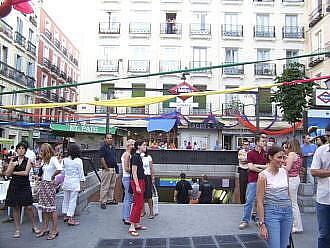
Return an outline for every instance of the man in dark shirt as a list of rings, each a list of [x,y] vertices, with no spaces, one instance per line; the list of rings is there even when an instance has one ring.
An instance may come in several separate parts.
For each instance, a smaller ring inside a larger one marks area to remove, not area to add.
[[[176,187],[174,193],[174,201],[178,203],[179,204],[188,204],[190,201],[192,191],[192,187],[190,183],[189,182],[185,180],[186,176],[185,173],[181,173],[180,176],[181,179],[178,183],[177,181]]]
[[[246,202],[244,206],[244,211],[242,220],[239,226],[239,229],[245,229],[248,225],[251,219],[252,211],[255,202],[256,196],[257,181],[259,172],[260,172],[266,168],[267,161],[267,157],[266,153],[264,149],[266,145],[266,139],[259,136],[255,138],[256,145],[255,149],[248,152],[247,157],[248,166],[249,170],[248,175],[248,182],[246,194]]]
[[[210,204],[212,201],[214,192],[214,188],[212,184],[207,180],[207,175],[203,175],[202,178],[202,183],[200,184],[199,191],[199,203],[202,204]]]
[[[112,134],[106,134],[104,139],[104,143],[100,149],[100,159],[102,171],[101,179],[100,192],[100,200],[101,208],[104,209],[106,208],[106,204],[117,204],[114,198],[114,191],[116,179],[116,170],[118,167],[116,161],[116,151],[113,145]]]

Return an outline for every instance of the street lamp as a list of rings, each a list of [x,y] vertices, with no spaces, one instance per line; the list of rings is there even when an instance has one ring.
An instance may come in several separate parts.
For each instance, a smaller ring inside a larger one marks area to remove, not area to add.
[[[186,80],[186,76],[190,75],[190,73],[188,72],[183,72],[181,78],[181,80],[185,81]]]
[[[109,128],[110,122],[110,112],[111,108],[108,106],[107,105],[107,109],[106,112],[107,110],[106,121],[106,134],[110,133],[109,132],[110,126]],[[113,97],[113,89],[112,89],[109,87],[108,86],[107,93],[107,100],[111,100]]]

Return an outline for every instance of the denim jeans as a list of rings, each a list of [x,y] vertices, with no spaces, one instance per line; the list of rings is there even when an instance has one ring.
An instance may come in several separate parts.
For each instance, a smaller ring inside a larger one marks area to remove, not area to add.
[[[330,205],[321,204],[317,203],[316,208],[318,223],[319,231],[318,244],[318,248],[325,248],[329,247],[330,241]]]
[[[288,206],[284,207],[273,205],[264,205],[265,224],[268,232],[268,239],[267,241],[269,248],[286,248],[289,243],[289,239],[293,223],[293,219],[292,206]]]
[[[252,183],[248,183],[246,193],[246,202],[244,206],[244,212],[243,216],[242,221],[249,223],[251,219],[252,211],[256,198],[256,193],[257,183],[255,182],[250,182]]]
[[[123,177],[122,179],[122,183],[124,187],[124,196],[122,212],[122,219],[129,221],[131,211],[131,207],[132,203],[133,195],[129,193],[130,177]]]

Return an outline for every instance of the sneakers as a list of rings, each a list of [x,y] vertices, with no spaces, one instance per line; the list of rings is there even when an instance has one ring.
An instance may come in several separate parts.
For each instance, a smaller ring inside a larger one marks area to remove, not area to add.
[[[249,224],[245,221],[241,221],[239,225],[239,229],[242,230],[246,228],[246,226],[247,228]]]
[[[106,204],[105,203],[101,203],[100,207],[102,208],[100,209],[106,209]]]

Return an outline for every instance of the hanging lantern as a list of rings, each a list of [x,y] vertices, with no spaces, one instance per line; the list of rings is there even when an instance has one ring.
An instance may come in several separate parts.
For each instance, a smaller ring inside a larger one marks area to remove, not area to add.
[[[0,18],[4,18],[5,17],[11,12],[12,8],[12,0],[3,0],[5,1],[0,1]]]

